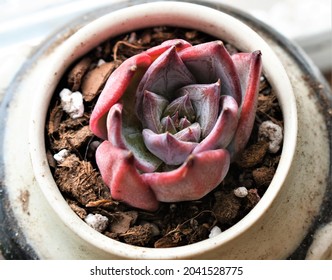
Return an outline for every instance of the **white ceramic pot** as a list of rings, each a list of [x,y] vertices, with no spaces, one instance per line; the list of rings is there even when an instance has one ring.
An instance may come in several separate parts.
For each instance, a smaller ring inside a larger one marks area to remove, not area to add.
[[[327,200],[330,162],[328,129],[324,109],[309,82],[302,78],[303,68],[294,55],[299,50],[285,50],[284,39],[271,34],[267,27],[260,27],[260,23],[237,11],[223,7],[216,8],[181,2],[154,2],[116,10],[109,13],[98,11],[88,17],[89,23],[78,29],[72,26],[51,39],[37,51],[21,72],[21,79],[16,79],[2,105],[3,122],[2,127],[4,133],[1,140],[2,154],[2,215],[6,217],[5,226],[12,222],[14,230],[8,230],[3,235],[7,241],[16,240],[16,251],[11,253],[9,248],[3,248],[5,256],[15,258],[20,254],[25,258],[59,259],[281,259],[292,257],[306,257],[298,249],[301,244],[307,248],[312,243],[304,238],[318,225],[315,221]],[[216,237],[183,247],[162,249],[143,248],[125,244],[106,237],[88,226],[71,210],[58,189],[50,171],[46,157],[44,128],[48,106],[59,79],[71,63],[108,38],[137,29],[162,25],[169,25],[197,29],[229,42],[243,51],[262,50],[263,71],[276,93],[284,115],[284,142],[280,162],[270,186],[256,207],[245,217],[235,225]],[[16,232],[18,237],[8,236]],[[228,14],[238,16],[242,21]],[[252,28],[242,22],[247,22]]]

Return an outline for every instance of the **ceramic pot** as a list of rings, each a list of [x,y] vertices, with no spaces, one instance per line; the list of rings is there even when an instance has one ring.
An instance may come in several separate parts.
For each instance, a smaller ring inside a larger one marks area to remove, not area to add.
[[[200,5],[182,2],[157,2],[131,5],[127,3],[110,7],[110,12],[98,10],[53,36],[33,54],[9,89],[2,103],[1,166],[1,214],[2,222],[1,239],[4,255],[8,258],[73,259],[269,259],[304,258],[312,240],[305,236],[311,236],[317,228],[332,219],[328,210],[331,204],[330,175],[330,140],[327,111],[330,107],[330,92],[301,51],[275,32],[256,20],[238,11],[210,2]],[[275,91],[281,107],[284,119],[284,141],[280,162],[270,186],[256,207],[238,223],[214,238],[181,247],[164,249],[142,248],[122,243],[108,238],[91,228],[74,213],[63,198],[52,176],[46,156],[44,129],[46,116],[50,101],[59,80],[71,63],[108,38],[137,29],[163,25],[177,26],[200,30],[230,43],[242,51],[250,52],[259,49],[263,55],[263,72]],[[323,257],[319,253],[314,258]]]

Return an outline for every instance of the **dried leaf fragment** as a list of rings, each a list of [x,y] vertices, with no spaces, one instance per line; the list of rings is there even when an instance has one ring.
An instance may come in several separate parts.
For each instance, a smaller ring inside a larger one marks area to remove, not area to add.
[[[59,165],[55,172],[55,178],[58,185],[61,191],[68,194],[77,200],[80,204],[85,205],[92,201],[97,200],[97,193],[101,192],[104,186],[99,174],[92,167],[91,163],[84,161],[80,160],[76,155],[72,154],[66,158],[65,158],[64,162]]]
[[[85,57],[79,61],[73,68],[69,73],[68,76],[67,81],[70,86],[72,91],[76,91],[80,88],[83,76],[85,75],[89,68],[91,64],[92,60],[90,57]]]
[[[135,223],[138,216],[138,213],[135,211],[131,211],[127,212],[122,212],[114,213],[113,218],[114,216],[114,219],[110,225],[111,232],[116,233],[124,233],[128,231],[131,226]]]
[[[90,138],[94,136],[90,130],[88,125],[87,125],[85,126],[84,126],[78,130],[70,130],[65,132],[60,135],[60,139],[55,141],[54,142],[54,148],[58,150],[75,148],[76,149],[78,148]]]
[[[104,63],[89,71],[84,78],[82,82],[82,92],[84,100],[88,102],[94,99],[98,94],[101,90],[106,81],[115,68],[115,64],[114,62],[110,62],[108,63]]]

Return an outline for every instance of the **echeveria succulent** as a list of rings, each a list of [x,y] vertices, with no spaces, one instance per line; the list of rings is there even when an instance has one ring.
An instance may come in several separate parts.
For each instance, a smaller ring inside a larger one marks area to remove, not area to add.
[[[157,209],[159,202],[175,202],[200,199],[219,185],[227,174],[232,158],[244,148],[250,136],[256,112],[258,89],[261,70],[261,51],[250,53],[238,53],[230,55],[220,40],[192,46],[188,42],[179,39],[166,41],[160,45],[125,60],[110,76],[98,100],[91,117],[90,126],[95,135],[104,140],[98,148],[96,154],[96,161],[104,181],[109,187],[113,198],[124,202],[134,207],[153,211]]]

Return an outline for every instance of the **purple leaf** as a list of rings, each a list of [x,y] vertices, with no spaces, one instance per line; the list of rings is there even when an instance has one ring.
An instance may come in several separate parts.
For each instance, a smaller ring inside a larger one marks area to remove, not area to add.
[[[211,131],[218,117],[219,110],[220,90],[220,81],[212,84],[197,84],[185,86],[178,90],[177,95],[189,96],[195,110],[196,114],[196,121],[200,124],[202,132],[202,138],[205,138]]]
[[[109,142],[111,142],[114,147],[125,149],[126,147],[122,131],[122,108],[123,108],[122,104],[118,103],[116,103],[116,104],[112,106],[108,114],[107,119],[107,133],[108,137],[107,138]]]
[[[169,165],[178,165],[184,162],[185,160],[197,145],[197,143],[189,142],[182,141],[177,139],[172,135],[168,132],[160,134],[156,134],[152,131],[148,129],[143,129],[143,136],[144,142],[148,150],[153,154],[159,158],[164,162]]]
[[[142,101],[145,90],[148,90],[164,97],[167,99],[171,99],[176,89],[177,89],[185,85],[194,83],[195,79],[181,60],[178,55],[175,47],[171,47],[162,54],[153,62],[144,75],[139,85],[136,94],[136,112],[139,118],[142,119],[143,111],[142,105]]]
[[[199,83],[204,84],[215,83],[219,78],[221,82],[221,95],[229,95],[235,98],[239,105],[241,102],[241,88],[239,78],[234,64],[228,52],[221,41],[215,41],[192,46],[194,47],[189,47],[180,52],[179,55],[184,63],[193,74]]]
[[[116,103],[110,110],[107,119],[108,141],[115,147],[123,149],[127,149],[132,151],[134,155],[135,166],[140,170],[146,172],[152,172],[156,170],[161,163],[161,161],[151,154],[145,147],[141,133],[134,133],[133,131],[127,132],[126,129],[123,129],[122,116],[122,104]]]
[[[174,123],[173,119],[169,116],[165,117],[161,120],[161,123],[163,127],[163,131],[166,132],[166,131],[172,133],[170,134],[174,134],[178,131],[177,130]]]
[[[218,149],[199,153],[194,155],[190,155],[188,159],[178,168],[172,171],[166,172],[162,172],[146,173],[141,175],[143,179],[151,188],[155,194],[158,201],[167,202],[176,202],[181,201],[196,200],[201,198],[214,189],[225,177],[228,171],[230,163],[230,157],[228,151],[223,149]]]
[[[185,116],[190,119],[188,120],[190,121],[194,121],[195,119],[195,112],[188,94],[187,95],[181,96],[175,99],[166,107],[163,115],[165,116],[169,115],[172,116],[178,113],[178,117],[180,118]]]
[[[199,142],[201,134],[201,128],[199,124],[197,123],[195,123],[179,131],[178,133],[174,134],[174,137],[178,139],[179,140],[184,141],[195,142]]]
[[[194,150],[193,153],[199,153],[203,151],[211,150],[215,149],[226,148],[232,139],[236,129],[238,121],[238,107],[237,103],[233,97],[229,96],[221,96],[221,102],[222,110],[219,116],[215,125],[209,135],[204,139],[199,144]]]
[[[179,124],[179,130],[181,130],[185,128],[186,128],[191,125],[191,122],[189,121],[188,120],[186,117],[184,117],[180,119]]]
[[[162,131],[162,126],[160,122],[161,117],[165,109],[169,102],[165,98],[150,91],[146,90],[144,93],[143,98],[143,104],[142,112],[143,110],[142,118],[142,122],[143,128],[148,128],[155,132],[156,133],[161,133]]]

